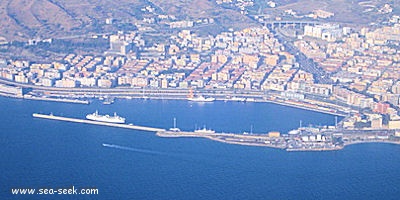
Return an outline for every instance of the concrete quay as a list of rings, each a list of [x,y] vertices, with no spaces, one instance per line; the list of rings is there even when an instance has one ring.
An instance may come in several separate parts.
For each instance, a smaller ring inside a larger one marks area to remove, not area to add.
[[[177,138],[181,137],[185,138],[204,138],[220,142],[231,144],[241,145],[248,146],[258,146],[274,148],[282,149],[286,149],[286,145],[283,141],[279,141],[275,138],[267,137],[269,136],[265,134],[253,135],[248,135],[229,133],[199,133],[183,131],[179,132],[169,131],[159,131],[156,135],[160,137],[173,138]]]
[[[61,121],[90,124],[113,127],[144,131],[153,132],[159,137],[172,138],[203,138],[225,143],[238,145],[267,147],[285,150],[290,152],[305,151],[334,151],[343,149],[345,146],[362,143],[383,143],[400,144],[400,139],[391,139],[390,134],[383,138],[376,136],[376,133],[365,133],[365,130],[359,130],[359,134],[343,134],[339,138],[344,138],[343,143],[339,144],[334,143],[332,140],[311,142],[300,139],[300,136],[288,136],[272,137],[267,134],[246,134],[224,133],[211,133],[206,132],[202,133],[189,131],[172,131],[164,129],[144,126],[138,126],[130,124],[120,124],[73,118],[42,114],[32,113],[33,117],[38,118]],[[331,133],[325,133],[327,134],[333,137]]]
[[[335,144],[332,140],[322,141],[304,141],[297,136],[270,137],[266,134],[253,134],[249,135],[245,134],[223,133],[199,133],[183,131],[178,132],[170,131],[165,131],[157,132],[157,136],[161,137],[172,138],[204,138],[220,142],[239,145],[252,146],[256,146],[274,148],[281,149],[290,152],[307,152],[314,151],[318,152],[323,151],[337,151],[342,149],[346,146],[355,144],[368,143],[381,143],[400,144],[400,139],[382,139],[376,138],[370,139],[372,134],[367,134],[362,130],[360,130],[362,136],[360,138],[359,134],[345,134],[352,139],[349,141],[345,141],[341,144]],[[329,134],[329,138],[333,135]]]
[[[120,124],[104,122],[95,121],[83,119],[71,118],[67,117],[55,116],[51,114],[50,115],[34,113],[31,115],[36,118],[48,119],[53,120],[70,122],[79,123],[89,124],[105,126],[121,128],[137,130],[144,131],[152,132],[156,132],[165,131],[165,129],[156,128],[150,127],[133,125],[129,124]]]
[[[58,98],[42,97],[38,97],[26,95],[23,96],[24,99],[35,100],[49,101],[56,102],[71,103],[86,104],[90,104],[90,102],[86,100],[70,99],[62,98]]]

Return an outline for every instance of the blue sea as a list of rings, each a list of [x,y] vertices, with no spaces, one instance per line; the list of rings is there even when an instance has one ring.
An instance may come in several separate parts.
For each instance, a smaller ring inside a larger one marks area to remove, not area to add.
[[[340,151],[326,152],[291,152],[275,149],[227,144],[200,138],[159,138],[154,133],[33,118],[32,113],[36,112],[80,118],[97,110],[102,114],[111,114],[115,112],[127,119],[127,123],[163,128],[173,127],[173,118],[177,118],[177,126],[185,131],[205,127],[221,132],[243,132],[266,133],[270,131],[287,132],[298,127],[301,119],[303,125],[334,125],[335,116],[267,103],[248,103],[230,102],[196,103],[184,101],[150,100],[117,100],[113,105],[104,105],[97,101],[87,105],[25,100],[0,97],[0,199],[99,199],[178,200],[217,199],[221,200],[250,199],[399,199],[400,191],[400,146],[389,144],[362,144],[349,146]],[[11,188],[71,188],[98,188],[99,195],[11,195]],[[111,145],[106,147],[101,144]]]

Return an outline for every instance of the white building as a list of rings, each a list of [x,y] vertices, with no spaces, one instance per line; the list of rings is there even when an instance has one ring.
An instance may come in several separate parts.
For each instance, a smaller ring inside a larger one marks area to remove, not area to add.
[[[324,40],[332,42],[337,40],[343,36],[343,29],[338,26],[340,25],[325,24],[321,24],[323,25],[318,25],[314,26],[306,25],[304,28],[304,35],[307,36],[319,38]]]

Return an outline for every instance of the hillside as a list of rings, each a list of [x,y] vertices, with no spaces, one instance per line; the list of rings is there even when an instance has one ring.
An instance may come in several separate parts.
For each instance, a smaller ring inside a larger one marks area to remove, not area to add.
[[[17,39],[22,39],[38,37],[50,37],[65,36],[93,31],[99,28],[99,24],[104,23],[105,18],[115,16],[119,18],[127,18],[132,16],[134,12],[130,8],[140,7],[142,3],[138,1],[134,2],[127,0],[121,0],[117,3],[105,0],[101,1],[85,0],[70,0],[66,1],[58,0],[0,0],[0,26],[4,27],[0,32],[0,34],[10,40]]]
[[[326,20],[331,22],[348,23],[354,24],[367,25],[372,22],[376,22],[380,19],[384,20],[388,18],[386,17],[391,14],[400,14],[400,0],[393,0],[389,1],[381,0],[328,0],[324,1],[312,0],[286,0],[284,1],[276,1],[282,3],[278,3],[276,8],[265,8],[263,12],[278,12],[283,13],[287,10],[292,10],[299,15],[304,15],[309,14],[318,9],[334,13],[334,16]],[[392,12],[386,14],[384,8],[385,4],[389,4],[392,9]]]
[[[170,21],[188,20],[197,21],[207,19],[213,19],[213,23],[207,23],[194,27],[198,32],[213,33],[229,28],[239,29],[257,25],[248,16],[241,14],[241,9],[238,2],[234,0],[230,3],[220,3],[223,1],[208,0],[82,0],[0,0],[0,39],[4,36],[8,41],[15,40],[25,40],[35,38],[58,38],[79,35],[87,35],[91,33],[107,33],[119,30],[131,30],[139,26],[148,26],[155,30],[164,30]],[[326,1],[308,0],[285,0],[277,1],[277,8],[266,7],[268,0],[253,0],[255,5],[246,7],[244,12],[264,14],[270,15],[272,20],[276,17],[287,17],[285,11],[292,10],[301,15],[305,15],[316,9],[320,9],[335,13],[334,17],[326,20],[339,22],[367,24],[378,19],[385,19],[386,15],[378,12],[386,2],[393,7],[393,13],[399,13],[400,0],[385,1],[381,0],[362,1],[358,0],[330,0]],[[112,18],[115,23],[111,24],[106,23],[106,18]],[[168,16],[166,20],[159,18],[161,15]],[[154,20],[153,22],[145,21],[149,19]]]
[[[161,1],[133,0],[100,0],[98,1],[90,0],[0,0],[0,27],[1,25],[0,36],[4,37],[8,40],[24,40],[38,37],[42,38],[55,37],[59,37],[83,34],[115,31],[127,24],[133,24],[142,23],[143,18],[149,16],[142,9],[149,5],[155,9],[153,16],[157,16],[158,14],[173,15],[178,19],[194,19],[212,17],[223,26],[245,26],[252,22],[247,17],[230,10],[224,10],[216,6],[215,2],[205,0],[183,1]],[[113,18],[118,24],[110,26],[105,23],[106,18]]]

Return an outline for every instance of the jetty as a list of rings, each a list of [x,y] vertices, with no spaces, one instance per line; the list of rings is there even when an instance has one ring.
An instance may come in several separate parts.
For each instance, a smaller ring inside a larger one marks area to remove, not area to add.
[[[161,132],[166,130],[164,129],[151,127],[132,125],[134,124],[120,124],[105,122],[95,121],[84,119],[71,118],[69,117],[56,116],[52,114],[47,115],[45,114],[33,113],[32,116],[36,118],[39,118],[53,120],[70,122],[79,123],[89,124],[105,126],[122,128],[129,129],[144,131],[153,132]]]
[[[181,131],[175,132],[177,131],[160,131],[155,134],[160,137],[171,138],[204,138],[220,142],[231,144],[241,145],[248,146],[257,146],[274,148],[281,149],[286,149],[286,143],[278,139],[269,137],[268,134],[259,134],[247,135],[232,133],[213,133],[199,132]]]
[[[38,118],[53,120],[88,124],[105,126],[121,128],[144,131],[156,133],[156,136],[168,138],[203,138],[225,143],[249,146],[258,146],[274,148],[289,151],[334,151],[342,149],[346,146],[349,145],[361,143],[383,143],[400,144],[400,137],[396,135],[394,131],[382,130],[337,130],[335,129],[319,130],[316,134],[306,130],[306,128],[299,128],[297,134],[285,134],[281,136],[279,132],[271,132],[267,134],[255,134],[219,133],[215,132],[182,131],[178,128],[176,128],[176,122],[174,119],[174,127],[169,130],[158,128],[143,126],[139,126],[131,124],[122,124],[89,120],[58,116],[54,116],[53,114],[43,114],[33,113],[33,117]],[[302,130],[304,133],[299,134]]]

